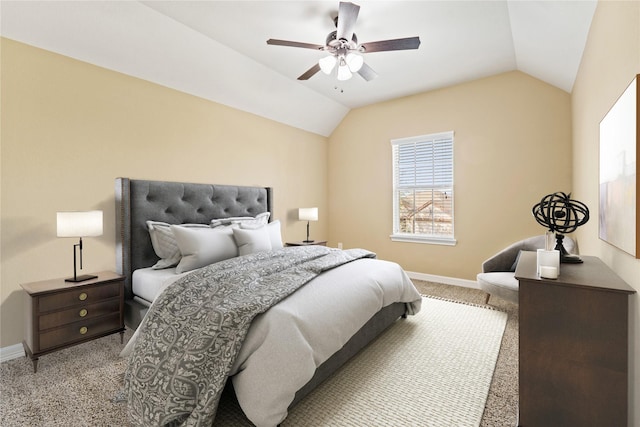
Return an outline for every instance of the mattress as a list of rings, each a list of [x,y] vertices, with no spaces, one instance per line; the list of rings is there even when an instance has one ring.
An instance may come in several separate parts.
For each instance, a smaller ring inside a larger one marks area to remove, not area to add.
[[[176,268],[160,269],[153,269],[150,267],[148,268],[138,269],[133,272],[132,279],[132,288],[134,296],[142,300],[147,305],[154,301],[164,288],[187,273],[176,273]]]

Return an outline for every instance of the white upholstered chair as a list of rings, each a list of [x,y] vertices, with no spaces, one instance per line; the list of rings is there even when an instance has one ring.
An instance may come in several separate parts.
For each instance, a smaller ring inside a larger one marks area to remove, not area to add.
[[[496,295],[506,300],[513,302],[518,303],[518,294],[519,284],[514,275],[518,256],[521,251],[534,251],[545,248],[545,235],[540,235],[519,241],[502,250],[485,261],[482,265],[482,273],[477,274],[477,282],[480,288],[487,293],[487,297],[484,303],[488,303],[491,296]],[[563,240],[563,245],[568,253],[576,253],[577,248],[574,241],[566,235]]]

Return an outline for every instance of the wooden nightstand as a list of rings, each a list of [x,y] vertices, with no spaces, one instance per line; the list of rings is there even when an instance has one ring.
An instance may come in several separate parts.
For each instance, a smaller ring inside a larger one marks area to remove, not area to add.
[[[42,355],[118,332],[120,333],[122,342],[125,329],[124,322],[124,277],[112,272],[97,272],[97,278],[77,283],[65,282],[63,278],[29,283],[21,285],[25,292],[25,340],[23,344],[26,353],[31,359],[36,373],[38,358]]]
[[[292,242],[288,242],[287,241],[286,246],[307,246],[314,245],[325,246],[327,245],[327,241],[319,241],[315,240],[317,241],[307,242],[302,241]]]

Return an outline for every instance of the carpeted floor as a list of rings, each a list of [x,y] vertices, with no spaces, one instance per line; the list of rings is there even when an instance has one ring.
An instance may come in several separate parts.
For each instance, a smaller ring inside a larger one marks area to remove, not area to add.
[[[120,388],[120,374],[124,369],[124,361],[117,356],[121,347],[117,334],[42,357],[39,362],[38,373],[33,375],[31,360],[21,358],[0,364],[0,423],[4,426],[128,426],[124,405],[114,405],[110,400]],[[508,319],[482,419],[481,426],[494,426],[515,425],[517,412],[518,370],[518,313],[516,305],[494,298],[491,302],[495,307],[508,313]],[[421,293],[474,304],[483,305],[485,294],[478,290],[418,281],[413,281]],[[129,330],[124,339],[131,337]]]

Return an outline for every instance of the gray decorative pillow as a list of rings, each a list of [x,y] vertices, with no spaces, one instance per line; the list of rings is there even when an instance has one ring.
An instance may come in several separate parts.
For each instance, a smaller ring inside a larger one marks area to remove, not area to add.
[[[161,259],[151,268],[156,269],[163,269],[172,267],[177,265],[181,258],[181,253],[169,224],[164,222],[151,221],[146,222],[150,235],[152,245],[156,254]],[[183,224],[182,227],[193,228],[207,229],[210,227],[205,224]]]
[[[174,235],[182,256],[176,268],[176,273],[181,273],[203,267],[213,263],[238,256],[238,249],[234,240],[233,233],[234,227],[228,227],[197,229],[180,226],[170,226]]]
[[[247,226],[252,226],[259,227],[267,224],[270,216],[270,212],[265,212],[259,214],[254,217],[231,217],[227,218],[215,219],[211,221],[211,227],[213,228],[235,224]]]

